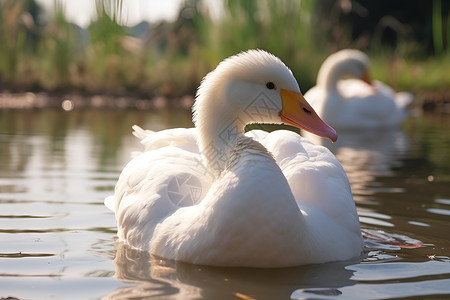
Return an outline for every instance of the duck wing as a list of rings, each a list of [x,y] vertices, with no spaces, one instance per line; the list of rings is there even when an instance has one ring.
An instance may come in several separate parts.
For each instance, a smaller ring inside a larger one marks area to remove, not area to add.
[[[287,130],[280,130],[269,133],[258,131],[253,131],[246,133],[259,141],[271,152],[286,178],[298,205],[303,212],[307,214],[318,212],[325,215],[343,230],[352,231],[358,241],[360,234],[359,222],[348,178],[342,166],[334,155],[325,147],[317,145],[295,133]],[[307,218],[307,220],[320,222],[320,218]]]
[[[394,101],[396,105],[399,109],[404,109],[413,102],[414,98],[413,94],[409,92],[401,91],[403,92],[396,92],[389,86],[379,81],[374,81],[374,84],[380,93],[390,96]]]
[[[146,131],[134,127],[136,135],[144,145],[146,151],[136,155],[124,168],[115,187],[115,194],[105,200],[105,204],[114,210],[118,226],[118,236],[132,246],[142,250],[148,250],[155,226],[169,215],[181,207],[193,205],[199,202],[205,195],[211,184],[212,180],[203,163],[195,142],[195,131],[190,129],[174,129],[157,132]]]

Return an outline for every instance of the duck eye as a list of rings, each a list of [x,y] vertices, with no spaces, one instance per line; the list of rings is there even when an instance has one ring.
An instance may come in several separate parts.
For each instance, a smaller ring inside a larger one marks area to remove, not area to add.
[[[267,88],[270,89],[276,89],[275,84],[272,82],[267,82],[266,85]]]

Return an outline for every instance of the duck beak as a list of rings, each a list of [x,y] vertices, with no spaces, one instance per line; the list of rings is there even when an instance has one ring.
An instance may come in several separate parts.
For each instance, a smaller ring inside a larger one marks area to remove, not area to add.
[[[317,135],[328,138],[333,142],[336,142],[337,138],[337,134],[335,130],[323,121],[300,93],[294,92],[287,90],[281,89],[280,93],[282,101],[282,110],[279,112],[282,122],[308,131]]]
[[[376,93],[377,91],[377,89],[376,84],[375,86],[368,70],[365,70],[362,75],[361,80],[369,85],[373,93]]]
[[[373,86],[372,79],[369,72],[366,70],[365,70],[362,75],[361,80],[372,86]]]

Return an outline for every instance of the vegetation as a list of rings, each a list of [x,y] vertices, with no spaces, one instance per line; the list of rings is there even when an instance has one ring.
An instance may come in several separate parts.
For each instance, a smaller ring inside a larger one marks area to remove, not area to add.
[[[278,56],[290,66],[305,91],[314,85],[317,72],[323,60],[331,53],[339,49],[351,47],[365,50],[371,58],[374,78],[388,83],[397,89],[408,90],[418,93],[430,91],[447,92],[450,85],[450,39],[449,4],[443,0],[417,1],[428,7],[426,20],[429,32],[418,34],[412,23],[402,22],[391,15],[381,15],[377,22],[364,15],[364,1],[299,0],[223,0],[224,12],[221,18],[213,20],[202,0],[185,0],[180,8],[177,21],[154,24],[143,23],[131,28],[122,25],[122,0],[97,0],[97,16],[85,31],[66,20],[62,1],[55,0],[54,14],[47,19],[34,0],[3,0],[0,4],[0,90],[37,91],[79,91],[87,93],[126,94],[144,95],[149,98],[157,95],[175,97],[194,93],[202,77],[225,57],[250,48],[260,48],[268,50]]]

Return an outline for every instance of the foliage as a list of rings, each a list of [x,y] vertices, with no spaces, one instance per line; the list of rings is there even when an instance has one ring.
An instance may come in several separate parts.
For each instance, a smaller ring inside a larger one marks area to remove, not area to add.
[[[335,1],[327,0],[245,0],[223,0],[224,13],[218,20],[211,17],[204,3],[200,0],[185,0],[180,7],[177,21],[154,24],[143,23],[130,28],[123,25],[123,0],[96,0],[97,14],[86,30],[68,22],[65,16],[63,1],[59,0],[54,1],[54,14],[45,22],[39,7],[34,0],[3,0],[0,5],[0,88],[26,90],[77,90],[92,93],[138,94],[150,97],[157,95],[176,97],[194,93],[202,77],[225,57],[252,48],[262,48],[274,53],[290,66],[304,91],[314,85],[316,75],[322,61],[332,52],[345,47],[359,48],[367,52],[371,58],[373,67],[373,77],[386,82],[398,89],[417,91],[426,90],[445,90],[450,86],[450,76],[447,71],[450,65],[450,55],[448,51],[450,40],[449,6],[442,0],[430,1],[428,19],[430,31],[426,39],[431,43],[418,41],[413,26],[401,22],[401,16],[379,14],[379,19],[368,21],[371,16],[363,14],[365,7],[372,4],[356,0]],[[395,43],[390,43],[389,30],[395,30]]]

